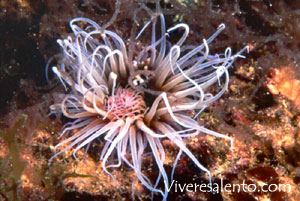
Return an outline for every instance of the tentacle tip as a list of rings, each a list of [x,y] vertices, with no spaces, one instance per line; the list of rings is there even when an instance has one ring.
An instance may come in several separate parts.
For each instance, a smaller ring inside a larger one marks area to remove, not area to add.
[[[110,75],[113,80],[116,80],[117,78],[117,74],[113,72],[111,72]]]
[[[55,66],[54,66],[51,68],[54,73],[57,74],[58,72],[58,68]]]
[[[246,48],[244,49],[246,49],[248,54],[250,53],[250,46],[248,45],[244,47]]]
[[[73,156],[76,162],[78,162],[78,159],[76,155],[76,152],[73,152],[72,156]]]
[[[55,155],[51,157],[48,161],[48,166],[50,166],[53,160],[56,156],[56,153]]]
[[[218,27],[219,31],[220,30],[226,29],[224,28],[226,27],[224,23],[221,23]]]
[[[230,143],[231,148],[230,148],[233,155],[234,153],[234,141],[235,140],[231,139],[231,145]]]

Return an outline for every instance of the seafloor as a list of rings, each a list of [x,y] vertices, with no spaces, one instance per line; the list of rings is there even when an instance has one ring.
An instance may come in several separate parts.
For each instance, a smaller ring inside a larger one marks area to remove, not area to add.
[[[264,0],[260,1],[234,0],[171,0],[161,2],[161,6],[166,18],[167,26],[183,21],[190,26],[191,32],[186,44],[200,44],[203,38],[209,37],[220,23],[225,23],[227,28],[210,47],[211,53],[222,51],[229,45],[235,51],[249,44],[251,50],[246,59],[240,59],[235,62],[234,68],[230,69],[230,86],[222,98],[205,110],[199,117],[199,122],[210,129],[232,137],[234,141],[234,152],[231,153],[228,141],[206,135],[190,138],[186,143],[202,164],[209,168],[216,183],[241,184],[244,180],[248,184],[291,184],[291,192],[220,192],[215,194],[200,192],[170,192],[168,200],[253,201],[295,201],[300,200],[300,75],[299,71],[300,53],[300,0]],[[122,186],[122,194],[116,187],[109,176],[103,173],[98,157],[103,145],[101,140],[96,141],[89,150],[85,163],[82,159],[76,162],[69,151],[62,155],[49,166],[47,161],[53,154],[53,146],[59,142],[58,136],[62,126],[69,120],[63,117],[48,116],[49,106],[59,100],[59,94],[64,90],[51,73],[48,84],[45,78],[45,63],[54,55],[60,52],[56,39],[65,37],[70,32],[68,21],[74,17],[82,16],[90,18],[102,25],[112,17],[115,5],[114,1],[96,0],[1,0],[0,6],[0,200],[7,201],[20,200],[27,201],[58,200],[62,201],[131,200],[131,183],[135,176],[133,171],[125,165],[112,172]],[[132,24],[133,11],[138,7],[139,1],[123,0],[117,19],[109,28],[126,38]],[[195,183],[207,182],[207,177],[186,157],[181,158],[173,178],[180,183]],[[166,139],[163,143],[168,154],[165,167],[169,174],[178,149]],[[137,200],[150,200],[150,193],[139,183],[134,186]],[[151,156],[145,156],[148,169],[157,175],[158,170]],[[148,7],[153,7],[152,1],[145,1]],[[78,155],[83,156],[83,151]]]

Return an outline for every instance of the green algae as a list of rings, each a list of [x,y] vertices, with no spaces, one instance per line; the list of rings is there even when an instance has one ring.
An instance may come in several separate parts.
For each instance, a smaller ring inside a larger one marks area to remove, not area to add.
[[[7,199],[16,201],[19,200],[17,194],[17,189],[20,179],[22,173],[26,164],[26,162],[20,159],[19,152],[20,154],[20,147],[18,142],[17,141],[16,136],[26,121],[29,115],[23,114],[19,116],[19,117],[12,128],[8,129],[4,131],[0,131],[0,137],[4,140],[8,147],[8,155],[2,162],[0,172],[3,168],[6,163],[10,160],[12,164],[12,171],[7,175],[2,177],[4,178],[0,178],[1,183],[3,183],[3,180],[8,178],[11,179],[11,185],[8,187],[3,186],[5,185],[0,185],[0,193],[3,195],[7,196]]]

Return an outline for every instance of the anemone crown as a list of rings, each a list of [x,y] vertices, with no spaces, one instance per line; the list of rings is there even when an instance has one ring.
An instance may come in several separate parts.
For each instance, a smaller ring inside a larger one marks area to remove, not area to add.
[[[151,17],[138,34],[134,41],[129,41],[127,45],[120,36],[109,30],[103,29],[95,22],[89,19],[80,17],[71,20],[70,24],[73,34],[65,39],[57,41],[63,50],[57,66],[52,69],[64,86],[68,85],[72,90],[59,105],[59,109],[52,107],[56,113],[61,113],[74,121],[67,124],[60,136],[68,135],[65,139],[55,146],[55,150],[62,147],[49,161],[71,148],[75,157],[78,150],[84,147],[88,148],[92,141],[101,136],[104,140],[104,146],[101,153],[102,168],[117,183],[113,175],[109,172],[107,168],[117,168],[124,162],[135,171],[137,180],[153,193],[160,193],[165,201],[168,195],[169,183],[169,178],[164,166],[166,154],[162,143],[162,139],[169,139],[177,145],[179,149],[171,175],[171,181],[180,156],[184,153],[203,171],[207,173],[211,182],[211,172],[201,164],[185,144],[184,138],[195,136],[201,132],[229,140],[233,145],[233,139],[225,135],[206,129],[196,121],[197,115],[223,94],[228,86],[229,80],[228,69],[237,57],[245,58],[240,54],[248,48],[246,47],[232,56],[231,48],[227,48],[224,54],[209,55],[209,45],[226,26],[222,23],[213,35],[198,46],[184,46],[183,44],[189,33],[188,25],[181,23],[166,30],[164,15],[160,14]],[[143,154],[149,145],[159,171],[155,182],[151,181],[146,175],[143,163]],[[182,33],[175,44],[169,41],[167,37],[176,31]],[[215,84],[219,84],[219,92],[213,94],[209,92],[209,88]],[[149,29],[151,36],[147,43],[143,37]],[[161,178],[164,182],[163,190],[158,186]],[[195,111],[195,116],[190,115],[190,111]],[[159,23],[160,31],[156,31]]]

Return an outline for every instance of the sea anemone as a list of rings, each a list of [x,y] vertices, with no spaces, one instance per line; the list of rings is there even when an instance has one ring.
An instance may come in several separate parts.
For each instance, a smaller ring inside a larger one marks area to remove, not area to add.
[[[222,95],[228,87],[229,79],[228,69],[237,57],[245,58],[241,55],[247,47],[233,55],[230,47],[226,49],[224,54],[209,55],[209,45],[225,27],[224,23],[219,26],[214,34],[200,45],[194,46],[182,46],[189,33],[188,25],[181,23],[166,30],[164,15],[154,13],[136,36],[125,42],[122,38],[112,31],[105,29],[90,19],[79,17],[71,20],[70,25],[73,35],[63,40],[57,40],[63,51],[57,66],[52,67],[53,71],[57,76],[65,88],[69,92],[60,104],[52,105],[51,110],[56,113],[60,113],[74,121],[65,126],[60,136],[72,134],[55,146],[55,150],[61,148],[50,160],[69,149],[73,149],[73,155],[76,159],[76,152],[85,146],[87,150],[92,141],[99,137],[105,141],[100,158],[103,170],[117,183],[116,179],[107,169],[119,167],[124,162],[135,171],[137,179],[148,189],[152,192],[160,193],[165,201],[167,197],[170,180],[164,167],[165,153],[161,140],[168,139],[178,146],[179,151],[173,166],[171,179],[178,161],[182,153],[186,154],[200,169],[208,174],[210,182],[212,177],[210,171],[200,163],[190,150],[186,147],[184,139],[203,133],[227,139],[233,144],[232,138],[210,130],[200,125],[196,120],[197,116],[208,106]],[[151,181],[143,172],[143,154],[149,146],[159,171],[156,181]],[[174,32],[181,33],[179,40],[173,42],[168,39]],[[216,94],[209,93],[210,88],[215,85],[220,89]],[[162,178],[164,185],[164,190],[157,187]],[[152,34],[148,41],[145,37],[146,32]]]

